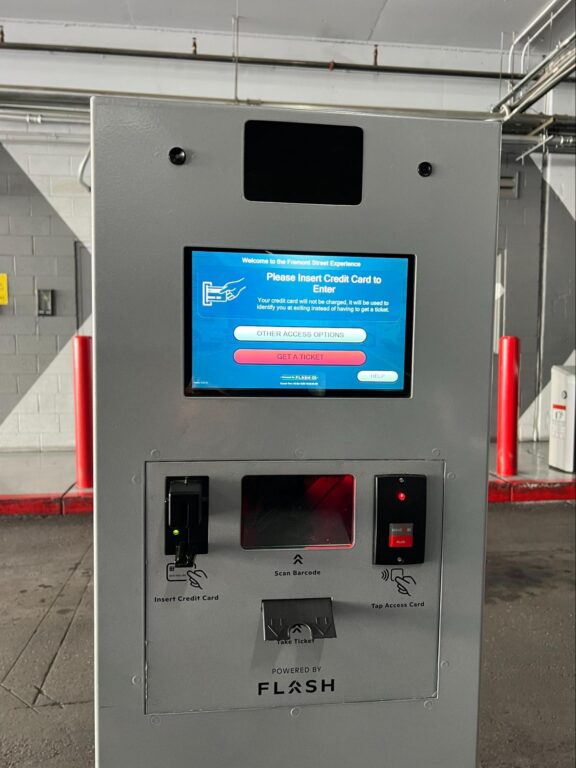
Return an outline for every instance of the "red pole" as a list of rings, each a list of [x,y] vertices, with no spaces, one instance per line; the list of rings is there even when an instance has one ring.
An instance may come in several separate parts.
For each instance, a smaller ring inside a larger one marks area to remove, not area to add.
[[[92,412],[92,338],[88,336],[75,336],[73,340],[73,358],[74,380],[76,455],[76,484],[79,489],[93,488],[93,435]]]
[[[499,476],[517,475],[517,451],[519,404],[519,385],[520,340],[513,336],[502,336],[499,343],[498,389],[497,426],[497,456],[496,471]]]

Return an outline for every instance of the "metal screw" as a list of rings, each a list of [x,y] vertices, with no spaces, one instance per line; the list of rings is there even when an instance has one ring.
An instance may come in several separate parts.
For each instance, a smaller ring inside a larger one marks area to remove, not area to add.
[[[433,165],[429,162],[425,161],[418,164],[418,174],[422,177],[427,177],[431,176],[433,171]]]
[[[168,154],[170,162],[175,165],[182,165],[186,162],[187,156],[186,151],[180,147],[174,147],[170,149]]]

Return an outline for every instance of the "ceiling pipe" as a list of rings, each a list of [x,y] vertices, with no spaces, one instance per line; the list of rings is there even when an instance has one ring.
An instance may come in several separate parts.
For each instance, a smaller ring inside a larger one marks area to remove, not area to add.
[[[502,137],[502,144],[520,147],[521,146],[538,146],[542,140],[541,136],[518,136],[505,133]],[[575,137],[566,135],[551,135],[548,137],[551,147],[560,150],[574,151],[575,143]]]
[[[373,64],[357,64],[344,62],[253,57],[248,56],[203,54],[171,51],[158,51],[137,49],[22,43],[5,43],[0,45],[0,51],[4,50],[33,52],[96,55],[212,63],[222,63],[235,65],[313,69],[329,71],[340,71],[389,74],[399,74],[444,77],[456,77],[474,79],[520,79],[521,75],[490,70],[451,69],[430,67],[415,67]]]
[[[4,110],[0,110],[0,120],[8,120],[22,122],[29,124],[39,125],[48,124],[67,124],[90,125],[89,115],[86,119],[81,119],[76,115],[72,116],[63,114],[57,116],[53,114],[47,115],[41,112],[29,113],[31,112],[23,113],[19,111]]]
[[[544,7],[537,15],[516,37],[512,43],[509,50],[508,65],[508,69],[509,73],[512,73],[514,69],[514,50],[518,43],[531,33],[535,26],[550,12],[556,7],[561,0],[554,0]],[[513,79],[506,75],[507,79]]]
[[[323,102],[307,103],[251,99],[242,99],[237,102],[224,98],[212,98],[175,94],[160,95],[155,93],[119,91],[115,95],[127,97],[150,98],[158,100],[174,100],[186,102],[235,103],[253,107],[267,107],[297,110],[322,109],[356,111],[378,114],[390,114],[443,119],[454,119],[480,121],[493,120],[502,122],[504,133],[510,136],[510,141],[520,141],[522,137],[535,133],[535,125],[539,132],[543,124],[554,123],[554,135],[571,137],[575,128],[573,119],[569,115],[520,114],[513,123],[504,111],[495,114],[477,111],[376,106],[356,103],[336,104]],[[62,88],[36,88],[24,86],[18,89],[4,88],[0,84],[0,119],[30,123],[65,123],[89,126],[89,98],[98,95],[110,95],[109,91]],[[6,93],[6,99],[2,103],[2,93]],[[51,104],[49,99],[60,99]],[[38,130],[32,135],[39,135]]]
[[[43,103],[40,108],[38,104],[21,101],[13,101],[6,107],[15,112],[34,112],[41,108],[43,114],[74,117],[81,117],[87,119],[87,112],[89,108],[89,104],[77,106],[58,104]],[[0,85],[0,99],[3,91]],[[3,107],[0,104],[0,109]]]
[[[80,184],[90,192],[91,192],[91,185],[85,180],[84,175],[89,161],[91,156],[91,147],[89,147],[86,153],[79,164],[77,175],[77,179]]]
[[[508,120],[517,114],[523,112],[539,100],[570,74],[576,70],[576,50],[557,69],[553,70],[539,81],[523,95],[517,104],[510,110],[509,106],[503,107],[506,111],[505,120]]]
[[[541,25],[536,32],[530,35],[522,49],[521,53],[520,68],[521,73],[524,73],[526,56],[531,43],[549,26],[553,23],[554,19],[562,13],[569,5],[573,4],[574,0],[566,0],[562,6],[549,16],[551,17]]]
[[[576,32],[573,32],[570,36],[563,41],[556,49],[549,54],[517,83],[508,93],[495,104],[491,111],[496,112],[500,110],[505,104],[511,100],[514,95],[520,92],[527,83],[534,79],[535,76],[544,70],[554,59],[559,58],[564,51],[568,49],[576,37]]]
[[[287,102],[248,99],[237,102],[232,99],[223,98],[211,99],[203,97],[189,96],[183,97],[161,96],[145,93],[126,93],[122,92],[120,96],[134,96],[163,100],[196,101],[224,104],[238,103],[246,106],[283,108],[304,110],[315,109],[324,109],[367,112],[383,114],[397,114],[409,116],[432,117],[443,119],[459,119],[478,120],[495,119],[490,113],[466,111],[425,109],[400,107],[401,108],[356,104],[342,104]],[[88,102],[85,107],[78,107],[72,115],[65,106],[60,113],[53,105],[49,114],[45,114],[45,106],[27,104],[24,109],[19,105],[8,103],[1,105],[2,90],[0,87],[0,119],[39,124],[48,123],[65,123],[83,125],[90,125],[90,106]],[[96,94],[86,93],[87,99]]]
[[[5,110],[0,110],[0,120],[14,121],[37,125],[64,124],[89,126],[89,106],[84,109],[86,120],[79,120],[77,115],[63,115],[56,118],[52,115],[45,116],[41,113],[23,113],[19,111],[15,113]],[[79,135],[65,134],[57,135],[53,133],[37,131],[33,133],[24,132],[20,134],[3,134],[0,128],[0,134],[3,141],[16,142],[33,142],[43,138],[54,139],[68,143],[77,143],[86,144],[87,134]],[[445,118],[449,117],[461,119],[486,120],[490,116],[484,113],[449,113],[430,110],[413,110],[385,108],[381,109],[370,107],[370,111],[392,114],[402,114],[435,118]],[[553,152],[574,153],[576,149],[576,141],[574,136],[569,134],[553,134],[547,144],[547,150]],[[502,134],[503,145],[536,147],[542,138],[533,132],[529,134]],[[260,106],[269,106],[307,109],[312,108],[325,108],[330,105],[310,105],[266,102]],[[83,177],[89,157],[85,156],[79,169],[79,177]],[[365,109],[357,105],[345,107],[330,107],[334,109]],[[543,125],[548,126],[556,120],[552,115]],[[227,99],[225,103],[233,103]],[[82,180],[86,187],[90,186]],[[539,130],[545,126],[538,126]]]
[[[515,162],[524,162],[525,158],[529,156],[535,152],[539,149],[543,149],[552,141],[553,137],[551,136],[547,136],[537,144],[527,150],[515,158]]]
[[[89,106],[83,109],[78,108],[75,114],[62,114],[57,116],[53,113],[46,115],[41,111],[23,113],[22,110],[0,109],[0,122],[4,120],[45,126],[57,124],[64,125],[90,126]],[[360,109],[383,114],[401,114],[444,119],[448,118],[478,120],[494,119],[486,113],[454,112],[427,110],[415,110],[369,107],[362,107],[358,105],[349,105],[345,107],[331,106],[331,109]],[[527,134],[503,133],[502,142],[520,145],[533,145],[541,140],[540,132],[556,121],[556,116],[550,116],[534,130]],[[570,134],[557,133],[552,136],[552,147],[571,152],[574,145],[574,137]],[[271,102],[263,102],[256,106],[271,106],[285,108],[315,109],[330,106],[325,104],[295,104]],[[25,133],[18,137],[11,137],[11,140],[22,140],[27,139],[31,141],[38,137],[49,135],[36,131],[32,134]],[[87,136],[75,136],[73,140],[85,142]],[[219,100],[223,103],[233,103],[229,100]],[[83,112],[85,119],[78,119]],[[72,138],[64,134],[63,139]]]

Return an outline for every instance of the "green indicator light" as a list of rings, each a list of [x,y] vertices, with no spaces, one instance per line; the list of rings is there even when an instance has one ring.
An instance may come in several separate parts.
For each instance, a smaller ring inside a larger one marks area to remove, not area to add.
[[[178,536],[180,533],[179,529],[173,529],[172,533],[173,533],[174,536]]]

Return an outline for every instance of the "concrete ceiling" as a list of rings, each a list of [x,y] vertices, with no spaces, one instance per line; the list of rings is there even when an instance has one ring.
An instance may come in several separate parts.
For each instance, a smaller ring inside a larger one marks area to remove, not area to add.
[[[355,40],[418,45],[429,45],[500,49],[501,34],[505,32],[505,46],[510,44],[512,33],[520,31],[548,1],[546,0],[282,0],[238,0],[242,32],[247,33]],[[231,31],[231,19],[236,12],[236,0],[84,0],[2,0],[0,7],[0,20],[15,20],[119,25],[200,30]]]

